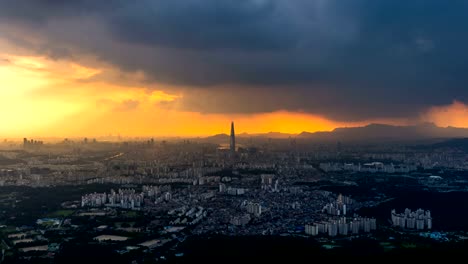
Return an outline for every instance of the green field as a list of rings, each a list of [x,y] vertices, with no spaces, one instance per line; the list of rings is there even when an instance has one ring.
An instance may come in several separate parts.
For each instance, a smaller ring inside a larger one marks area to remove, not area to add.
[[[139,215],[138,212],[134,211],[126,211],[122,213],[122,216],[129,218],[134,218],[138,216]]]
[[[0,233],[4,234],[8,234],[17,232],[16,229],[16,227],[12,226],[6,226],[8,227],[0,228]]]
[[[388,242],[381,242],[380,244],[383,248],[385,252],[388,252],[396,248],[392,243]]]
[[[117,222],[113,225],[118,228],[124,227],[122,225],[128,224],[127,228],[128,227],[133,227],[135,223],[136,222]]]
[[[417,248],[417,245],[413,243],[403,243],[400,245],[404,248]]]
[[[59,210],[55,211],[47,215],[47,217],[55,218],[56,217],[67,217],[71,215],[76,211],[73,210]]]

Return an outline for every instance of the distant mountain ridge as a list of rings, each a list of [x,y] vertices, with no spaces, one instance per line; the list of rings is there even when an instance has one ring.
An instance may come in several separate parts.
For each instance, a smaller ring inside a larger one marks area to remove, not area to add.
[[[260,134],[254,134],[242,133],[235,136],[239,138],[263,138],[282,139],[293,138],[305,140],[330,141],[398,141],[419,140],[434,139],[457,138],[468,138],[468,128],[446,127],[439,127],[432,123],[424,123],[416,125],[406,126],[399,126],[373,123],[368,125],[360,127],[347,127],[337,128],[332,131],[320,132],[304,132],[297,134],[291,134],[276,132],[272,132]],[[205,139],[212,139],[216,141],[229,139],[229,135],[225,134],[218,134]]]
[[[372,124],[362,127],[337,128],[330,132],[318,132],[312,133],[304,132],[298,135],[299,138],[333,139],[346,141],[369,140],[412,140],[425,139],[448,138],[453,138],[468,137],[468,128],[443,127],[439,127],[432,123],[421,123],[423,124],[408,126],[398,126],[382,124]]]

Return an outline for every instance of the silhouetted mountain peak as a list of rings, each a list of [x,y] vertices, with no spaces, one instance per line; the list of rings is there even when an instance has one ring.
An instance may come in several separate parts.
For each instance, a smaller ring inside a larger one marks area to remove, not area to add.
[[[216,134],[212,136],[208,137],[211,138],[220,138],[229,137],[229,135],[222,133],[220,134]]]
[[[443,127],[438,127],[435,123],[431,122],[424,122],[422,123],[421,123],[415,126],[426,127],[441,128]]]

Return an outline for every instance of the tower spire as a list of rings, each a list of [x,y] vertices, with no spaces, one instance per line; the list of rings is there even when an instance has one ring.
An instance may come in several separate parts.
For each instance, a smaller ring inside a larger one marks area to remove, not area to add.
[[[236,149],[235,143],[236,145],[235,138],[235,133],[234,126],[234,122],[231,122],[231,126],[230,141],[230,149],[231,153],[234,153]]]

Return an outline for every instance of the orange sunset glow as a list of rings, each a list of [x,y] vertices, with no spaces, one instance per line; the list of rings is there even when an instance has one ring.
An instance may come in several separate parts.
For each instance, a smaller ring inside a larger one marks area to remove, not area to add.
[[[429,121],[431,121],[441,126],[467,127],[468,127],[468,106],[459,101],[455,100],[452,104],[443,106],[438,106],[430,108],[425,114],[425,118]]]
[[[337,122],[322,116],[301,112],[281,111],[247,114],[215,114],[183,111],[179,109],[177,99],[184,96],[182,92],[171,93],[171,87],[155,84],[146,86],[141,84],[131,85],[95,77],[104,74],[115,75],[118,71],[112,67],[102,68],[89,67],[70,61],[49,59],[37,56],[20,56],[8,54],[1,54],[5,61],[0,67],[0,111],[7,114],[2,115],[2,125],[0,135],[4,137],[14,137],[18,135],[66,137],[97,136],[116,134],[128,136],[204,136],[226,132],[227,124],[234,119],[238,127],[238,132],[254,133],[279,132],[296,134],[302,132],[329,131],[339,127],[361,126],[373,122],[396,124],[406,124],[408,120],[396,119],[369,120],[357,122]],[[451,106],[430,108],[423,116],[423,121],[432,121],[439,125],[446,126],[452,125],[464,127],[468,126],[466,105],[455,101]],[[128,77],[132,81],[138,82],[139,75],[135,74]],[[171,102],[169,108],[164,104]]]

